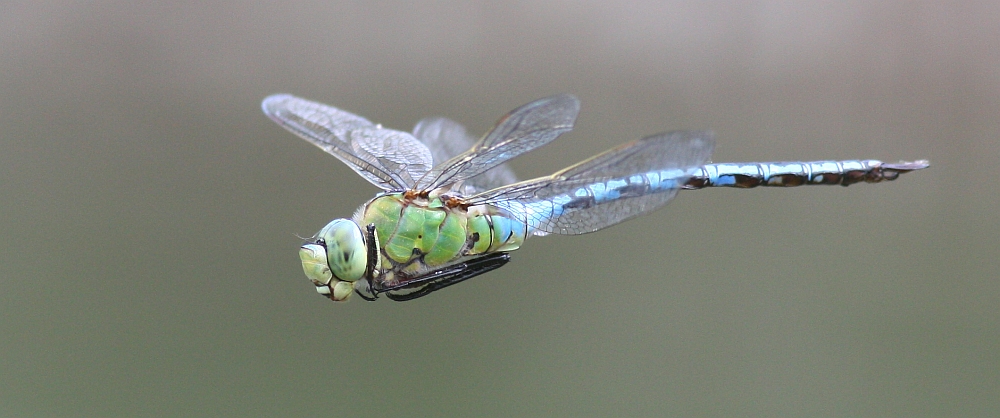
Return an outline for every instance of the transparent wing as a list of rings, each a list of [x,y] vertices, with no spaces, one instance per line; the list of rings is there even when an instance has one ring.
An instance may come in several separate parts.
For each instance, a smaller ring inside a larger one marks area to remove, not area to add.
[[[430,149],[435,165],[439,165],[472,148],[474,144],[474,139],[468,135],[466,130],[461,124],[446,118],[437,117],[422,119],[414,128],[413,135],[420,140]],[[463,184],[464,194],[470,194],[487,190],[516,182],[516,176],[507,164],[501,164],[466,180]]]
[[[420,120],[413,129],[413,135],[428,147],[433,157],[434,164],[439,165],[457,155],[470,149],[474,144],[474,139],[468,136],[466,129],[459,123],[443,117],[431,117]]]
[[[571,95],[558,95],[535,101],[514,110],[499,120],[492,130],[488,133],[470,149],[452,158],[428,172],[416,185],[417,190],[428,191],[474,177],[521,154],[546,144],[565,132],[571,130],[579,111],[579,100]]]
[[[285,128],[341,160],[363,177],[384,190],[400,190],[412,188],[416,181],[429,171],[432,165],[432,156],[426,146],[408,133],[384,128],[371,122],[364,118],[326,105],[285,94],[268,96],[262,103],[264,113]]]
[[[552,234],[579,234],[595,231],[658,208],[673,198],[690,176],[708,160],[714,146],[713,136],[710,132],[680,131],[655,135],[631,142],[605,152],[549,176],[526,181],[475,195],[466,200],[470,205],[489,204],[524,222],[537,235]]]

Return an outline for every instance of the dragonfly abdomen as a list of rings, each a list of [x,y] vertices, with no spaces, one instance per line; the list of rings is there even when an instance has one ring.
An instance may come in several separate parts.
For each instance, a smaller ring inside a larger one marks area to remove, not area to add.
[[[559,183],[551,183],[548,199],[520,201],[513,199],[492,204],[507,212],[526,215],[521,221],[532,235],[544,235],[549,233],[568,234],[578,234],[595,231],[641,213],[645,213],[667,202],[693,173],[691,169],[672,168],[604,179],[579,181],[568,178]]]
[[[873,183],[895,180],[900,174],[929,167],[929,163],[925,160],[910,162],[886,163],[876,160],[846,160],[841,161],[738,163],[707,164],[696,170],[683,186],[682,189],[699,189],[707,187],[731,187],[742,188],[765,187],[791,187],[805,185],[841,185],[846,186],[861,182]]]
[[[519,249],[527,235],[527,227],[523,221],[514,220],[501,215],[487,206],[481,206],[472,209],[468,215],[469,248],[465,251],[467,255],[473,255],[500,251],[504,252]]]
[[[678,188],[679,184],[678,180],[685,178],[683,170],[666,170],[662,171],[654,171],[591,184],[579,188],[569,200],[560,206],[564,209],[586,209],[598,204],[616,200],[640,197],[659,192],[668,191]]]

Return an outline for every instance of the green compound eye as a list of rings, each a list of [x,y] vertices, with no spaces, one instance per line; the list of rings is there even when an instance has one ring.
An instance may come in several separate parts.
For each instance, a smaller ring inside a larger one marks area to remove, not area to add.
[[[367,250],[361,228],[351,220],[343,219],[337,219],[332,221],[319,231],[316,236],[317,244],[325,242],[325,258],[333,277],[342,281],[353,282],[362,278],[367,268]],[[306,268],[306,259],[301,253],[307,249],[303,246],[299,256],[303,258],[303,267]],[[310,274],[307,268],[306,275]]]

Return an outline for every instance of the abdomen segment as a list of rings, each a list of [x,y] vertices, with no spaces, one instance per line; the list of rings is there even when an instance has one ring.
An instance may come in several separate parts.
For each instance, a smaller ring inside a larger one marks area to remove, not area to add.
[[[846,160],[842,161],[740,163],[709,164],[694,170],[693,176],[683,185],[682,189],[699,189],[707,187],[725,187],[748,188],[759,187],[791,187],[805,185],[839,185],[846,186],[861,182],[873,183],[895,180],[900,174],[929,167],[929,161],[921,160],[912,162],[886,163],[876,160]]]

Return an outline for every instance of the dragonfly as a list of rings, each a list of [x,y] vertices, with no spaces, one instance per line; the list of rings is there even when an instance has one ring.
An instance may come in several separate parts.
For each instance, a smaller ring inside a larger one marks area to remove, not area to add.
[[[529,236],[582,234],[596,231],[662,207],[681,191],[717,187],[751,188],[760,186],[843,185],[894,180],[901,174],[929,167],[928,160],[893,163],[870,160],[787,162],[709,163],[715,140],[710,131],[674,131],[653,135],[621,145],[545,177],[518,182],[506,161],[546,144],[572,129],[581,106],[578,99],[568,93],[539,99],[507,113],[479,140],[474,140],[459,123],[439,117],[420,120],[411,133],[389,129],[357,115],[326,105],[286,94],[269,95],[262,103],[264,113],[284,128],[329,153],[382,190],[349,218],[334,219],[300,245],[299,254],[304,272],[320,294],[334,301],[347,301],[353,293],[370,302],[382,295],[397,301],[413,300],[504,266]]]

